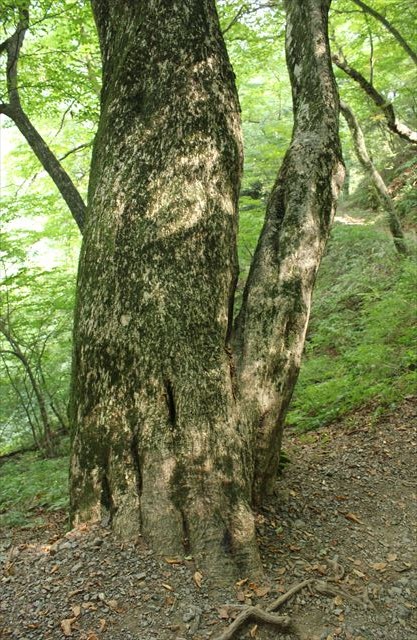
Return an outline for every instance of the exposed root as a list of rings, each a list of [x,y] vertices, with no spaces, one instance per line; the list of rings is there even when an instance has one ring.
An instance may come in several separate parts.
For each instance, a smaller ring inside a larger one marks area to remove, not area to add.
[[[255,606],[248,606],[239,615],[216,640],[230,640],[241,626],[250,619],[279,626],[284,628],[288,628],[292,622],[288,616],[279,616]]]
[[[293,625],[290,616],[278,616],[273,613],[293,596],[306,587],[313,591],[322,595],[334,596],[339,595],[352,600],[359,604],[366,605],[364,601],[351,595],[344,590],[335,587],[324,580],[307,579],[295,585],[282,595],[270,604],[266,610],[262,609],[257,606],[243,606],[243,609],[236,618],[216,640],[231,640],[238,629],[250,619],[287,628]],[[242,605],[227,605],[238,609],[242,609]],[[335,581],[335,578],[330,578],[331,581]]]
[[[274,611],[284,604],[288,600],[294,595],[300,591],[307,586],[311,585],[316,581],[313,579],[307,579],[302,582],[295,585],[291,588],[285,593],[278,598],[268,607],[267,611]]]
[[[294,586],[285,593],[274,601],[266,610],[253,606],[247,606],[216,640],[230,640],[238,629],[246,622],[250,619],[254,619],[258,621],[276,625],[287,629],[291,624],[291,619],[287,616],[278,616],[272,613],[281,606],[294,595],[305,587],[313,583],[314,579],[308,579]]]

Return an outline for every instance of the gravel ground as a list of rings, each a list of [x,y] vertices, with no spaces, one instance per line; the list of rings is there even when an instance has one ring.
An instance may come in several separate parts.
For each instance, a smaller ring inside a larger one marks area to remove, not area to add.
[[[288,433],[284,447],[291,460],[277,482],[276,494],[256,517],[266,577],[262,584],[253,584],[244,576],[231,590],[213,594],[190,560],[175,564],[156,557],[139,538],[135,544],[121,545],[105,527],[82,527],[65,533],[64,516],[51,516],[49,530],[3,530],[0,540],[1,598],[0,603],[0,637],[9,640],[60,640],[67,637],[77,640],[216,640],[246,605],[268,606],[292,587],[308,579],[309,583],[278,609],[277,614],[290,616],[291,626],[285,630],[253,620],[240,628],[233,638],[297,640],[417,640],[417,509],[416,490],[417,398],[409,397],[395,413],[375,421],[370,410],[355,415],[343,423],[302,436]]]

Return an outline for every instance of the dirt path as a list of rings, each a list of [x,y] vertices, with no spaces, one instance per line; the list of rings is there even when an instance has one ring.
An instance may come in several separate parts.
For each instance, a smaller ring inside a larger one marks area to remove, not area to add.
[[[286,632],[251,621],[234,637],[285,640],[417,640],[417,485],[416,462],[417,436],[417,398],[409,398],[391,415],[374,422],[369,411],[356,415],[343,424],[302,436],[288,435],[285,448],[291,460],[278,480],[276,495],[256,517],[267,576],[265,584],[254,584],[243,577],[234,590],[217,594],[216,600],[208,592],[204,577],[197,573],[191,559],[175,564],[170,561],[159,561],[139,538],[136,545],[121,546],[104,527],[84,528],[64,533],[61,520],[51,519],[49,531],[5,531],[0,542],[1,580],[0,595],[0,637],[9,640],[51,640],[69,637],[75,640],[216,640],[246,603],[265,607],[295,584],[310,578],[310,583],[276,612],[291,616],[294,625]]]

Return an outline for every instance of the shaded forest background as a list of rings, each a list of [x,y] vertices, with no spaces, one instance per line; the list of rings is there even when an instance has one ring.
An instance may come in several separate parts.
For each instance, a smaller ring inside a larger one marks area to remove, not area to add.
[[[330,30],[333,50],[338,59],[361,74],[384,99],[380,107],[340,65],[335,68],[341,97],[351,106],[361,126],[371,160],[384,179],[405,234],[408,256],[400,259],[392,239],[383,206],[372,181],[357,160],[349,129],[341,118],[341,134],[348,175],[330,242],[319,273],[301,373],[287,419],[287,426],[305,432],[349,416],[354,420],[355,410],[365,407],[375,419],[388,408],[392,409],[405,397],[416,392],[417,356],[415,286],[416,282],[417,170],[416,146],[398,135],[388,125],[385,104],[392,104],[397,119],[414,131],[417,127],[416,63],[385,24],[363,10],[359,1],[335,0],[332,5]],[[3,464],[2,473],[7,479],[0,488],[0,525],[28,524],[28,508],[38,503],[52,509],[66,507],[68,428],[66,412],[71,362],[71,335],[75,285],[80,236],[77,227],[55,187],[11,122],[1,115],[2,165],[1,169],[2,209],[0,268],[1,305],[0,314],[0,455],[35,446],[38,451],[25,458],[22,468]],[[24,109],[73,179],[82,194],[86,193],[92,143],[98,118],[100,83],[100,61],[94,26],[88,2],[33,2],[30,31],[22,51],[19,69],[19,88]],[[241,292],[263,220],[267,197],[290,139],[292,124],[291,91],[284,59],[284,13],[279,2],[238,2],[232,0],[217,2],[223,30],[237,78],[242,111],[245,146],[245,173],[241,192],[239,246]],[[371,6],[387,19],[408,43],[414,43],[417,9],[411,0],[400,2],[374,0]],[[0,2],[4,18],[4,38],[14,27],[15,12],[8,3]],[[32,486],[22,489],[21,472],[30,477]],[[0,95],[8,93],[3,80]]]

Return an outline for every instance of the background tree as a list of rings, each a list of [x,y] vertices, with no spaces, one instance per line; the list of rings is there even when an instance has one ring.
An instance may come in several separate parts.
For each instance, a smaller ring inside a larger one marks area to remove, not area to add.
[[[407,255],[407,250],[405,242],[404,235],[394,204],[386,186],[380,174],[374,165],[368,153],[364,136],[361,128],[353,111],[346,102],[341,101],[341,111],[350,129],[356,153],[359,161],[367,173],[369,173],[384,207],[387,213],[388,224],[397,250],[401,255]]]

